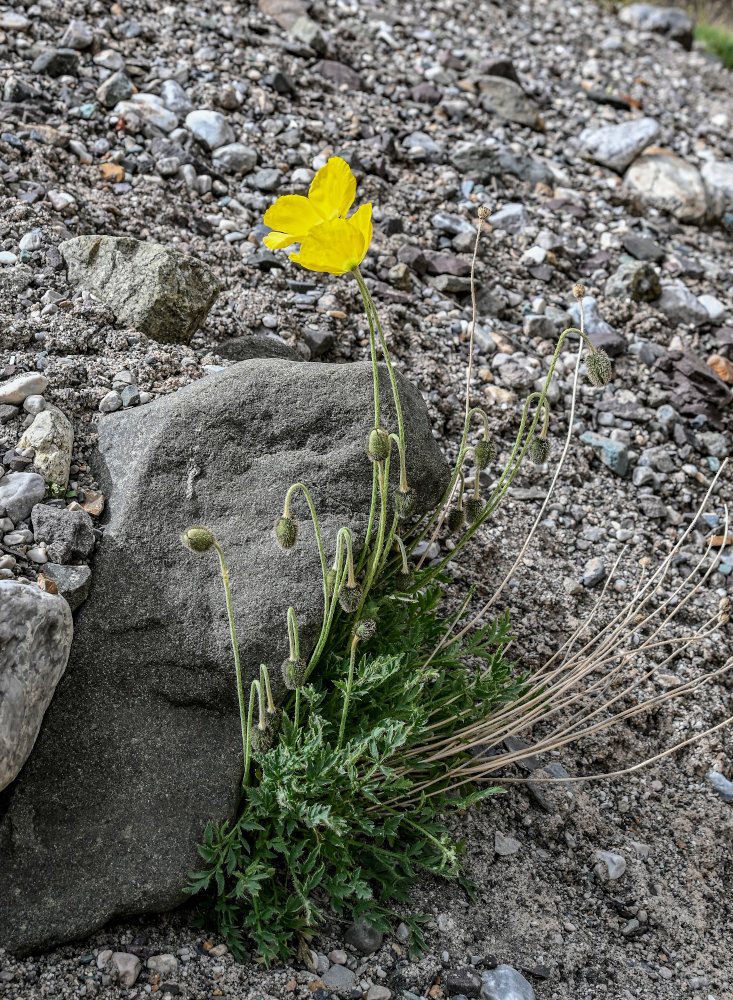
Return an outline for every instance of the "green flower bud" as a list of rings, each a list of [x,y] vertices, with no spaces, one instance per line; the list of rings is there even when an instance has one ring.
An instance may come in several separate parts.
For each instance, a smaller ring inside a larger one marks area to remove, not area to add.
[[[376,622],[372,619],[364,619],[357,624],[354,630],[354,634],[360,641],[367,641],[373,637],[377,629]]]
[[[361,586],[357,583],[352,587],[345,585],[341,590],[339,597],[339,603],[341,607],[345,612],[350,614],[356,612],[360,606],[363,594]]]
[[[405,490],[399,489],[394,493],[394,500],[395,510],[400,520],[404,520],[408,518],[413,511],[417,498],[417,492],[412,488],[408,486]]]
[[[288,690],[295,690],[303,686],[307,667],[305,661],[301,658],[293,660],[289,659],[285,660],[282,665],[282,674],[285,685]]]
[[[329,597],[333,592],[336,584],[337,572],[335,568],[328,569],[326,576],[326,587]]]
[[[388,432],[383,428],[375,426],[369,434],[367,446],[367,453],[370,459],[374,462],[386,460],[390,452],[390,441]]]
[[[277,745],[282,719],[282,713],[280,709],[266,712],[265,726],[261,729],[258,723],[250,728],[250,742],[252,753],[256,756],[262,756]]]
[[[465,511],[463,507],[455,507],[451,509],[446,517],[445,522],[450,532],[457,532],[462,526],[465,519]]]
[[[479,497],[471,496],[465,502],[465,508],[466,518],[469,524],[474,524],[480,517],[483,511],[484,503]]]
[[[410,572],[401,571],[396,574],[394,579],[396,591],[404,593],[412,591],[414,584],[414,575]]]
[[[298,523],[296,519],[290,516],[283,515],[276,520],[275,525],[275,535],[278,543],[282,549],[287,550],[293,547],[296,543],[298,531]]]
[[[480,470],[486,469],[494,457],[496,450],[495,445],[493,440],[489,438],[484,438],[475,446],[474,453],[474,458],[476,466]]]
[[[215,535],[208,529],[201,526],[191,526],[180,537],[182,544],[190,550],[197,553],[202,553],[208,551],[215,543]]]
[[[533,463],[537,465],[543,465],[547,461],[551,449],[549,441],[544,438],[536,437],[532,439],[529,449],[529,455]]]
[[[612,376],[612,363],[606,352],[602,349],[596,349],[587,356],[585,362],[588,379],[593,386],[600,387],[607,385],[610,381]]]

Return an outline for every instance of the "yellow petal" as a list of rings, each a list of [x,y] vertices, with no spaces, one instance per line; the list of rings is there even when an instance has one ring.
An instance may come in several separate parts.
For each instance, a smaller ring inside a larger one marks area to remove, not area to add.
[[[366,203],[359,208],[348,220],[349,224],[356,228],[362,235],[364,242],[364,251],[362,255],[362,260],[365,255],[371,243],[373,233],[372,218],[372,207],[371,203]]]
[[[326,220],[338,217],[345,218],[348,211],[354,201],[356,189],[356,180],[348,164],[341,157],[330,157],[325,166],[318,171],[310,187],[308,199],[321,213]]]
[[[263,223],[278,232],[293,234],[295,238],[292,242],[297,242],[298,238],[304,235],[314,226],[324,221],[324,217],[309,199],[301,195],[283,195],[265,212]]]
[[[362,232],[347,221],[338,218],[315,227],[302,241],[300,252],[290,255],[290,259],[309,270],[337,274],[343,274],[357,267],[367,252]]]
[[[282,249],[300,241],[301,237],[295,236],[291,234],[273,231],[265,235],[263,242],[269,249],[273,250]]]

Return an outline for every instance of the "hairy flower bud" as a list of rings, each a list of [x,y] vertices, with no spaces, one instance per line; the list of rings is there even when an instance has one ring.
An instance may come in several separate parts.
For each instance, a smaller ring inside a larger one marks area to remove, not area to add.
[[[306,670],[306,662],[301,658],[295,659],[288,659],[283,662],[281,669],[285,687],[289,690],[295,690],[302,687],[305,678]]]
[[[462,526],[465,519],[465,510],[461,507],[453,507],[445,518],[447,527],[450,532],[457,532]]]
[[[576,283],[573,287],[573,295],[576,299],[580,301],[585,297],[586,293],[586,287],[581,283]]]
[[[369,434],[367,446],[367,453],[372,462],[385,461],[390,452],[390,441],[388,432],[383,428],[375,426]]]
[[[215,544],[215,535],[208,529],[201,526],[191,526],[180,536],[182,544],[190,550],[197,553],[201,553],[205,552]]]
[[[476,465],[479,470],[483,470],[487,468],[494,456],[496,451],[495,444],[491,438],[484,438],[475,445],[474,452],[474,460]]]
[[[372,619],[364,619],[357,624],[354,630],[355,637],[362,641],[367,641],[373,637],[377,629],[376,622]]]
[[[396,591],[404,593],[409,592],[414,588],[414,575],[410,572],[399,571],[401,572],[396,573],[394,579]]]
[[[263,729],[258,725],[253,725],[250,730],[250,743],[252,754],[257,757],[263,756],[276,745],[278,736],[278,728],[270,724],[270,720],[268,719]]]
[[[529,455],[533,463],[537,465],[543,465],[547,460],[551,450],[549,441],[545,438],[537,437],[533,438],[529,448]]]
[[[347,613],[351,614],[358,610],[362,600],[363,592],[361,587],[358,583],[351,587],[346,584],[341,590],[339,596],[339,603],[342,609]]]
[[[465,502],[465,506],[466,518],[469,524],[474,524],[480,517],[483,511],[484,504],[480,497],[471,496]]]
[[[408,518],[412,512],[417,499],[416,491],[410,486],[405,489],[398,489],[394,495],[394,503],[396,512],[400,520],[404,520]]]
[[[607,385],[610,381],[612,376],[612,363],[606,352],[602,349],[596,349],[587,356],[585,362],[588,379],[593,386],[600,387]]]
[[[296,544],[298,529],[298,524],[296,519],[290,516],[283,515],[276,520],[275,525],[275,535],[278,543],[282,549],[286,550],[291,548]]]

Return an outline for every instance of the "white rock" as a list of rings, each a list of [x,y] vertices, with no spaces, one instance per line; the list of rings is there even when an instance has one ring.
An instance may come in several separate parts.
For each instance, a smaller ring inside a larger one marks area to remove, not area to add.
[[[112,958],[113,953],[111,949],[107,949],[100,951],[97,957],[96,963],[99,970],[103,969],[108,965]]]
[[[73,196],[67,192],[56,190],[48,190],[47,195],[48,199],[53,209],[58,212],[63,212],[75,205],[75,200]]]
[[[141,963],[137,956],[127,953],[116,952],[112,954],[111,960],[112,964],[116,971],[118,980],[121,985],[129,988],[135,984],[141,969]]]
[[[28,373],[17,376],[6,382],[0,383],[0,404],[21,405],[29,396],[42,394],[48,386],[48,379],[40,373]]]
[[[46,408],[46,402],[42,395],[38,394],[34,394],[27,396],[23,403],[23,409],[25,412],[35,416],[36,415]]]
[[[582,155],[616,171],[622,173],[644,149],[658,140],[660,133],[660,126],[654,119],[646,117],[615,125],[584,129],[578,138],[578,145]]]
[[[118,52],[110,48],[107,48],[102,50],[93,57],[94,63],[112,72],[116,72],[123,69],[125,64],[122,55]]]
[[[704,220],[708,210],[706,190],[700,173],[694,165],[671,153],[661,151],[647,153],[639,157],[629,168],[624,180],[624,187],[646,204],[669,213],[682,222],[700,223]]]
[[[110,413],[122,408],[123,404],[120,394],[114,390],[110,390],[102,399],[99,404],[100,411],[104,413]]]
[[[36,546],[29,549],[26,554],[27,558],[33,562],[39,564],[47,563],[48,559],[45,548],[41,546]]]
[[[727,311],[727,306],[714,296],[709,294],[704,294],[698,297],[698,302],[703,305],[706,310],[711,321],[714,322],[722,318]]]
[[[4,30],[13,31],[25,31],[29,28],[31,21],[23,14],[11,10],[0,13],[0,28]]]
[[[157,128],[166,133],[171,132],[178,124],[178,117],[166,107],[157,95],[143,92],[134,95],[128,100],[120,102],[114,107],[114,113],[120,116],[124,119],[125,115],[135,115],[148,124]]]
[[[36,229],[28,232],[19,240],[19,247],[21,251],[25,251],[32,252],[40,249],[43,244],[43,235],[41,230]]]
[[[481,996],[482,1000],[535,1000],[535,993],[531,985],[518,971],[507,965],[499,965],[493,970],[485,971],[482,975],[482,981]]]
[[[37,414],[32,423],[25,432],[18,443],[19,448],[31,447],[35,449],[34,464],[47,481],[63,486],[68,484],[69,473],[74,439],[72,425],[63,413],[55,407],[48,407]]]
[[[596,850],[596,857],[605,864],[607,871],[610,880],[616,880],[622,876],[626,870],[626,861],[624,857],[618,854],[600,850]]]
[[[708,193],[711,212],[717,217],[722,216],[725,212],[733,211],[733,161],[726,161],[710,160],[702,167],[701,174]]]
[[[235,135],[233,130],[225,116],[218,112],[203,109],[192,111],[186,116],[185,125],[191,131],[195,138],[210,150],[214,150],[234,142]]]
[[[161,98],[165,107],[177,115],[185,115],[193,110],[193,106],[179,82],[174,79],[169,79],[164,81],[161,87]]]
[[[18,259],[17,255],[16,255],[10,251],[0,251],[0,265],[7,266],[11,266],[17,263]]]
[[[168,953],[164,953],[159,955],[151,956],[147,961],[147,968],[155,972],[159,973],[161,977],[165,979],[177,975],[178,969],[178,961],[175,955]]]

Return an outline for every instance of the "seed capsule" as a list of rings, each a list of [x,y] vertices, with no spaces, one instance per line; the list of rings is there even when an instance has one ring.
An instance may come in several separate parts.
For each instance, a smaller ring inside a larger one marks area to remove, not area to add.
[[[341,590],[339,597],[339,603],[342,609],[347,613],[351,614],[358,610],[362,600],[363,592],[358,583],[351,587],[345,585]]]
[[[404,520],[408,518],[412,512],[417,499],[416,491],[408,486],[405,490],[399,489],[394,493],[394,503],[396,512],[400,520]]]
[[[285,685],[288,690],[295,690],[302,687],[305,678],[306,668],[306,664],[303,659],[299,658],[294,660],[288,659],[283,662],[281,670]]]
[[[395,574],[395,589],[399,592],[403,593],[410,592],[414,586],[414,577],[412,573],[402,571]]]
[[[483,511],[484,505],[483,501],[478,497],[469,497],[465,502],[465,506],[466,518],[469,524],[474,524],[480,517]]]
[[[606,385],[610,382],[612,375],[612,363],[606,352],[602,349],[596,349],[588,355],[585,361],[587,375],[591,384],[596,387],[601,387]]]
[[[465,519],[465,510],[461,507],[455,507],[451,509],[446,517],[446,524],[450,532],[457,532],[462,526]]]
[[[529,454],[533,463],[537,465],[544,465],[549,456],[551,448],[548,439],[536,437],[532,441],[529,448]]]
[[[180,536],[182,544],[190,550],[197,553],[203,553],[212,547],[215,543],[215,537],[209,529],[199,526],[191,526]]]
[[[366,641],[373,637],[376,632],[376,622],[372,619],[364,619],[358,623],[354,630],[354,635],[362,641]]]
[[[586,287],[581,283],[576,283],[573,287],[573,294],[576,299],[580,300],[585,297],[586,293]]]
[[[298,529],[298,523],[295,518],[283,515],[276,520],[275,525],[275,536],[281,548],[285,550],[292,548],[296,544]]]
[[[489,438],[485,438],[477,443],[474,450],[474,460],[477,467],[480,471],[486,469],[494,457],[496,450],[493,440]]]

